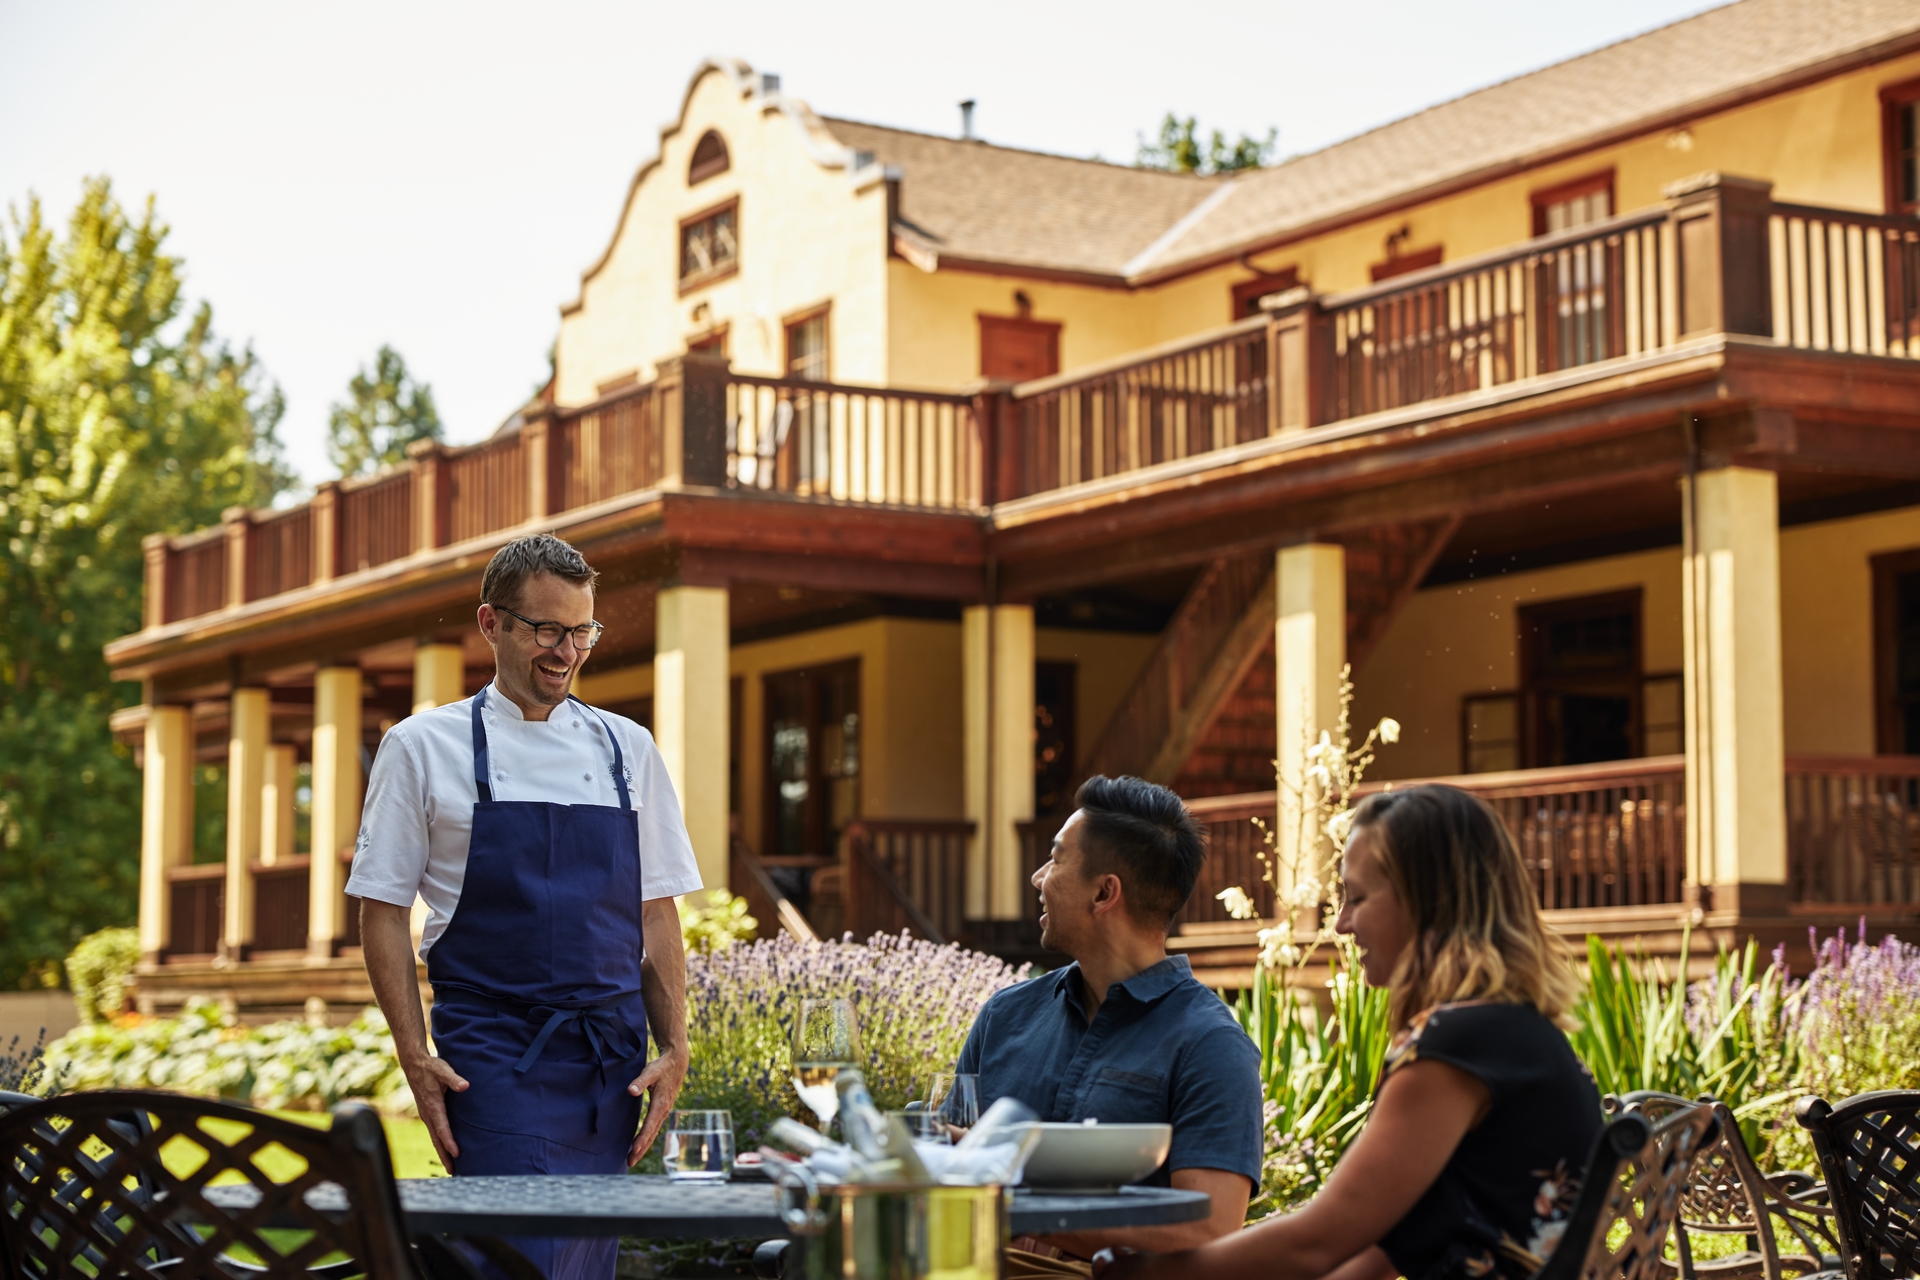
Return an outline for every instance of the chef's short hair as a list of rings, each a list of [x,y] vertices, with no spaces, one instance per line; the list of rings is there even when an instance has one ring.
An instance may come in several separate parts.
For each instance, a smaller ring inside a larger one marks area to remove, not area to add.
[[[1074,799],[1082,820],[1079,841],[1088,874],[1117,874],[1122,882],[1128,913],[1142,923],[1169,928],[1194,891],[1206,850],[1204,830],[1174,791],[1132,776],[1112,778],[1096,775],[1082,784]]]
[[[545,573],[592,589],[599,576],[573,545],[551,534],[542,533],[520,538],[508,543],[497,552],[484,571],[481,587],[481,601],[498,607],[515,608],[519,606],[524,586],[530,577]]]

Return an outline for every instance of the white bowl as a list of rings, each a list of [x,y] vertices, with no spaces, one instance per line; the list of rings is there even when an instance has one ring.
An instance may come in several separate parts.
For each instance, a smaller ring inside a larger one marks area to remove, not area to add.
[[[1089,1124],[1042,1123],[1040,1140],[1024,1169],[1022,1184],[1038,1188],[1106,1189],[1132,1183],[1154,1172],[1166,1159],[1170,1149],[1172,1129],[1169,1124]]]

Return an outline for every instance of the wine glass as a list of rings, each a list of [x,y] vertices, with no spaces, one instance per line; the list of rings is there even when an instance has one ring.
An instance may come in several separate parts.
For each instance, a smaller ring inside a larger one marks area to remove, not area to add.
[[[794,1085],[801,1099],[819,1119],[823,1130],[830,1125],[839,1108],[835,1081],[841,1070],[859,1062],[860,1050],[857,1024],[851,1001],[845,998],[803,999],[793,1032],[792,1061]]]
[[[932,1077],[926,1109],[940,1115],[947,1124],[963,1130],[971,1128],[979,1119],[978,1076],[970,1073],[936,1073]]]

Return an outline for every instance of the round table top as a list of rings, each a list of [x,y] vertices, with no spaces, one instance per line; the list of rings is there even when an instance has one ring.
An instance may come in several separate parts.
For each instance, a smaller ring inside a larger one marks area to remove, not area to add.
[[[739,1181],[722,1184],[675,1184],[658,1175],[533,1175],[522,1176],[404,1179],[396,1184],[408,1227],[413,1231],[463,1235],[632,1236],[657,1239],[775,1238],[790,1235],[777,1213],[775,1188],[766,1181]],[[1212,1207],[1205,1193],[1166,1188],[1126,1187],[1108,1193],[1062,1194],[1020,1189],[1012,1199],[1011,1230],[1014,1236],[1182,1223],[1207,1218]],[[237,1210],[258,1201],[256,1188],[236,1185],[209,1189],[209,1198]],[[308,1194],[308,1204],[321,1211],[346,1209],[344,1193],[334,1184],[322,1184]]]

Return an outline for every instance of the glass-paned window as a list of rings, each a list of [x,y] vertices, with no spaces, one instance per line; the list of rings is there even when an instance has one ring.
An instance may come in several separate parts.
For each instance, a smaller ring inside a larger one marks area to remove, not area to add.
[[[1920,570],[1899,573],[1894,579],[1893,634],[1892,638],[1893,688],[1898,720],[1898,750],[1904,754],[1920,754]]]
[[[1920,99],[1902,104],[1896,109],[1895,186],[1900,202],[1900,212],[1920,211]]]
[[[1641,755],[1640,597],[1637,590],[1521,608],[1520,619],[1522,654],[1522,744],[1527,768],[1628,759]]]
[[[823,311],[789,322],[785,327],[787,351],[787,376],[800,380],[824,382],[828,380],[828,313]]]
[[[767,856],[828,858],[837,855],[840,832],[859,814],[860,740],[859,665],[856,661],[770,674],[765,679],[769,794]]]
[[[1612,216],[1610,188],[1605,187],[1549,203],[1544,208],[1545,232],[1551,233],[1603,221]]]
[[[1043,814],[1070,809],[1075,778],[1075,733],[1077,666],[1074,662],[1037,662],[1035,670],[1035,729],[1034,734],[1035,812]]]
[[[680,282],[683,288],[723,275],[735,269],[738,263],[737,206],[729,206],[682,227],[680,247]]]

